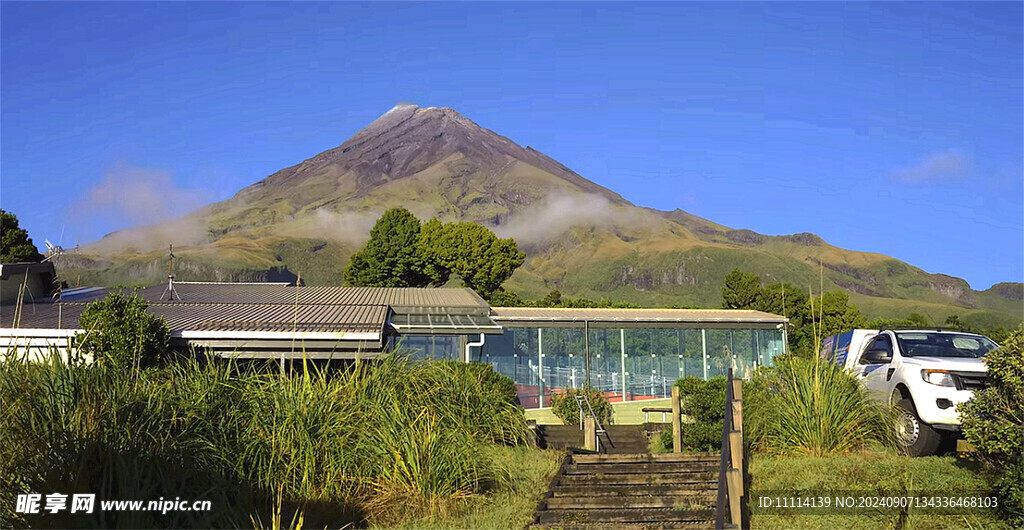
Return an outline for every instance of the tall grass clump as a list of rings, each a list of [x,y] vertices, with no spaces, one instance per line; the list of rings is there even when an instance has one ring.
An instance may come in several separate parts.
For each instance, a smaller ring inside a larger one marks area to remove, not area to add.
[[[500,474],[485,452],[496,443],[513,444],[524,438],[525,421],[510,382],[487,367],[409,360],[401,356],[352,363],[342,369],[328,369],[305,363],[297,374],[282,377],[271,365],[240,366],[228,361],[198,358],[143,369],[141,363],[98,363],[87,365],[53,355],[43,364],[8,358],[0,362],[0,491],[15,493],[95,493],[98,500],[148,500],[181,498],[212,501],[212,512],[97,512],[90,516],[45,513],[37,516],[16,514],[8,503],[0,504],[0,527],[241,527],[264,521],[300,521],[312,526],[397,522],[407,516],[442,512],[498,483]]]
[[[166,397],[149,392],[155,371],[129,372],[102,365],[87,366],[63,360],[60,355],[52,355],[47,362],[37,363],[8,358],[0,361],[0,490],[13,496],[20,493],[94,493],[99,500],[203,499],[225,508],[237,502],[251,506],[249,487],[225,473],[218,454],[189,418],[170,414]],[[0,527],[126,527],[239,526],[247,521],[237,510],[223,509],[207,512],[170,512],[164,516],[145,512],[96,512],[84,516],[66,511],[55,514],[25,515],[13,513],[13,505],[5,501],[0,507]]]
[[[775,359],[775,366],[760,369],[751,381],[744,385],[744,425],[755,448],[782,453],[804,454],[816,456],[858,450],[874,443],[890,446],[894,444],[894,415],[888,407],[870,398],[854,376],[833,363],[784,355]]]

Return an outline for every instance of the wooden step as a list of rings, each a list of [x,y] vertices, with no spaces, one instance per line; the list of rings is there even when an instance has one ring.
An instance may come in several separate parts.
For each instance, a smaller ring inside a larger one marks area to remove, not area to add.
[[[693,461],[720,463],[720,458],[719,454],[713,453],[664,453],[660,454],[640,453],[642,454],[596,455],[573,455],[573,462],[579,464],[604,463],[641,463],[684,462],[695,462]]]
[[[645,495],[693,495],[709,493],[717,493],[717,481],[700,483],[652,485],[648,484],[588,485],[561,485],[553,487],[552,494],[555,497],[584,496],[622,496]]]
[[[717,488],[718,480],[718,474],[716,470],[705,472],[688,472],[651,474],[645,473],[628,473],[601,475],[584,474],[580,475],[564,475],[559,480],[559,485],[572,486],[590,486],[594,485],[633,484],[667,485],[672,484],[682,485],[695,484],[714,484]]]
[[[566,467],[566,475],[597,474],[635,474],[639,473],[654,474],[692,472],[717,472],[719,467],[718,462],[700,461],[685,462],[627,463],[611,463],[571,464]]]
[[[710,530],[715,528],[714,521],[686,521],[682,522],[648,522],[632,523],[626,522],[604,523],[583,523],[579,524],[549,523],[533,524],[528,528],[535,529],[580,530],[616,530],[620,529],[629,530],[635,529],[640,530]]]
[[[717,498],[717,493],[685,496],[662,496],[648,495],[626,496],[586,496],[564,497],[552,497],[546,500],[546,509],[550,510],[587,509],[615,509],[672,508],[692,510],[701,509],[714,509]]]
[[[631,509],[627,508],[605,509],[575,510],[545,510],[538,512],[539,523],[554,523],[573,524],[598,522],[603,523],[685,522],[707,522],[713,519],[715,515],[714,507],[697,509],[657,508],[649,508]]]

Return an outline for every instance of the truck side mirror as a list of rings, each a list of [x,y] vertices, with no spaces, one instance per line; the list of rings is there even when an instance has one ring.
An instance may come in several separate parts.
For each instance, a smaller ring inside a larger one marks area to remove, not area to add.
[[[887,350],[881,349],[873,349],[865,352],[862,358],[862,364],[884,364],[892,361],[892,355]]]

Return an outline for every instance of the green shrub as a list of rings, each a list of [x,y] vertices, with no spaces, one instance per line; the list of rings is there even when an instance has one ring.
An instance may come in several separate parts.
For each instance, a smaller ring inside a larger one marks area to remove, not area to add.
[[[689,376],[678,380],[675,384],[680,390],[680,410],[687,420],[682,426],[682,444],[684,450],[705,452],[721,450],[727,381],[725,377],[716,377],[706,380],[697,377]],[[672,447],[671,431],[668,431],[667,437],[663,434],[663,440],[667,438],[666,447]]]
[[[347,523],[392,523],[398,518],[441,510],[470,495],[491,490],[498,481],[500,472],[484,453],[491,440],[513,442],[524,438],[525,422],[506,381],[484,368],[389,357],[332,371],[306,366],[292,377],[282,377],[271,364],[244,370],[231,363],[190,360],[136,372],[110,363],[68,363],[53,355],[49,363],[30,363],[12,358],[0,360],[0,492],[89,492],[104,500],[175,498],[212,500],[215,509],[202,513],[178,513],[174,517],[144,512],[114,512],[62,518],[13,514],[13,503],[0,503],[0,527],[241,527],[256,521],[287,520],[300,513],[308,526],[343,526]]]
[[[80,353],[91,355],[97,362],[124,368],[136,367],[145,368],[155,366],[166,357],[169,350],[170,332],[163,320],[148,314],[146,302],[135,293],[127,296],[118,289],[109,293],[107,297],[90,304],[81,314],[79,325],[84,331],[76,344]]]
[[[752,445],[761,449],[783,453],[807,454],[817,456],[856,450],[872,443],[892,444],[895,431],[893,426],[894,416],[888,407],[870,398],[856,378],[833,363],[787,355],[775,358],[775,367],[761,367],[750,382],[744,383],[744,422],[745,436]]]
[[[510,444],[522,442],[526,428],[524,410],[518,403],[518,394],[513,380],[495,371],[491,365],[482,363],[467,363],[456,361],[431,361],[407,366],[418,376],[409,380],[418,382],[417,388],[410,389],[426,407],[443,412],[445,421],[451,422],[478,440]]]
[[[576,400],[576,396],[584,396],[588,399],[598,421],[604,426],[612,423],[613,408],[604,393],[589,386],[578,389],[568,389],[554,394],[551,399],[551,410],[565,425],[580,424],[579,406]],[[586,404],[584,404],[584,412],[587,413]]]
[[[963,431],[967,440],[978,450],[980,457],[1000,473],[1000,478],[994,483],[1001,500],[1000,506],[1015,525],[1024,525],[1024,327],[1020,327],[1003,342],[1002,347],[987,354],[985,361],[989,377],[989,386],[975,393],[972,399],[959,407]]]

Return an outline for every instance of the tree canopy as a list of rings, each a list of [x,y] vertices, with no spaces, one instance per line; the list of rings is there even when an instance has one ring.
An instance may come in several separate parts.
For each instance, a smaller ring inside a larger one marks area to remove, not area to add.
[[[412,213],[403,208],[394,208],[385,212],[372,229],[366,246],[355,254],[345,273],[345,282],[350,285],[391,287],[441,285],[447,283],[453,274],[461,278],[465,286],[473,289],[486,299],[502,294],[501,285],[525,261],[525,253],[519,251],[514,239],[499,239],[487,228],[471,222],[458,222],[444,223],[434,218],[422,225]]]
[[[745,272],[739,269],[735,269],[726,276],[722,288],[723,308],[730,309],[738,309],[751,308],[756,302],[761,289],[761,281],[760,277],[754,274]]]
[[[735,269],[726,276],[722,287],[723,307],[731,309],[752,309],[786,316],[790,321],[787,334],[789,350],[804,355],[812,355],[817,346],[817,341],[825,337],[865,325],[865,320],[859,309],[849,301],[848,295],[843,291],[829,291],[817,297],[811,298],[805,292],[790,284],[780,282],[763,286],[758,275]]]
[[[439,284],[443,284],[451,274],[458,274],[466,286],[473,289],[486,298],[490,298],[525,260],[525,253],[519,251],[516,243],[512,238],[499,239],[487,228],[472,222],[442,223],[435,218],[424,225],[419,249],[428,266],[428,270]]]
[[[166,357],[169,351],[170,332],[163,319],[150,315],[147,311],[148,304],[136,293],[125,294],[118,289],[109,293],[106,298],[90,303],[80,315],[79,325],[85,332],[79,335],[77,347],[80,352],[91,355],[100,363],[126,368],[145,368],[155,366]]]
[[[0,262],[6,263],[35,262],[41,261],[42,257],[33,243],[26,230],[22,229],[16,216],[0,208]]]
[[[424,272],[425,266],[423,257],[418,250],[421,228],[420,221],[410,212],[403,208],[396,208],[386,211],[371,230],[369,240],[363,248],[352,256],[350,266],[345,270],[344,277],[347,284],[357,286],[402,287],[420,287],[428,285],[432,279]]]

